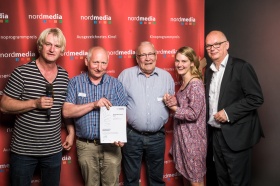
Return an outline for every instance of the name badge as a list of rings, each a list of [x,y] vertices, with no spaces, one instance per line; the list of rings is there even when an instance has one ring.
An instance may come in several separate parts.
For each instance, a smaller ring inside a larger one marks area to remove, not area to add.
[[[82,92],[78,93],[78,97],[86,97],[86,93],[80,93]]]
[[[163,101],[163,97],[157,97],[157,101]]]

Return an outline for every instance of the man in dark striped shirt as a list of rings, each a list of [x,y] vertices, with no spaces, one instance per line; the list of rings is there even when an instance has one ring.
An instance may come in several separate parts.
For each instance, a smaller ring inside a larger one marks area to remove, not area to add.
[[[10,184],[13,186],[30,186],[35,168],[39,166],[41,170],[41,185],[59,186],[60,175],[62,155],[62,148],[69,150],[73,144],[74,136],[74,125],[66,125],[69,133],[65,141],[62,145],[61,138],[61,109],[65,100],[68,82],[68,72],[56,64],[57,59],[63,54],[66,44],[65,38],[61,30],[57,28],[48,28],[41,33],[37,41],[38,50],[40,55],[37,59],[28,63],[18,67],[13,71],[5,88],[1,101],[1,111],[5,113],[17,114],[14,127],[11,144],[10,171]],[[49,96],[46,96],[46,87],[51,87],[49,90]]]
[[[126,94],[122,85],[116,78],[109,76],[106,72],[108,66],[109,56],[108,52],[104,48],[96,46],[90,49],[86,58],[85,59],[85,64],[88,68],[88,72],[76,76],[70,80],[68,88],[68,94],[65,102],[63,106],[63,115],[67,118],[74,118],[77,139],[76,141],[78,160],[83,178],[86,186],[98,186],[102,185],[111,186],[115,186],[119,185],[119,178],[121,166],[121,148],[124,144],[121,142],[115,142],[115,144],[100,144],[99,124],[100,120],[100,107],[104,106],[108,109],[112,106],[126,106],[127,104]]]

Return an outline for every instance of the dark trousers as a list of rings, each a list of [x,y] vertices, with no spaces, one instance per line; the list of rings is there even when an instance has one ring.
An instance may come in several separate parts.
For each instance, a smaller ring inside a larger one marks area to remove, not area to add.
[[[206,180],[206,186],[218,186],[217,176],[216,171],[215,164],[213,156],[213,131],[211,126],[209,125],[207,125],[207,144],[208,142],[207,150],[206,167],[207,165]]]
[[[220,129],[213,129],[213,148],[214,158],[217,176],[218,182],[220,186],[247,186],[251,185],[251,170],[252,148],[247,149],[240,151],[232,151],[228,146],[226,142]]]
[[[53,155],[36,157],[37,156],[30,156],[20,155],[15,153],[11,153],[10,162],[10,180],[11,186],[30,186],[36,166],[40,166],[41,176],[41,185],[44,186],[59,186],[62,156],[62,152]]]
[[[142,159],[143,155],[148,169],[146,169],[147,175],[148,186],[164,186],[165,184],[163,180],[164,161],[165,143],[165,135],[163,131],[160,131],[153,134],[142,134],[132,129],[128,128],[127,133],[127,142],[124,146],[122,150],[123,150],[123,166],[125,175],[125,179],[124,186],[139,186],[140,172]]]

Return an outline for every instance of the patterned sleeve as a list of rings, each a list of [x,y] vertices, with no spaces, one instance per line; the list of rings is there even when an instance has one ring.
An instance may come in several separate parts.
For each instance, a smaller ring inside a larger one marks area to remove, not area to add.
[[[127,100],[127,96],[124,88],[121,82],[119,81],[117,81],[117,85],[116,89],[117,88],[116,92],[118,97],[118,106],[127,106],[128,104]]]
[[[188,87],[189,89],[186,94],[182,95],[185,97],[179,98],[181,101],[180,105],[177,109],[175,113],[174,117],[181,120],[194,121],[196,121],[200,115],[200,114],[205,106],[205,101],[204,88],[202,84],[199,84],[195,82],[188,85],[191,87]]]
[[[76,90],[75,92],[76,88],[76,83],[75,78],[72,78],[69,82],[67,90],[67,94],[66,101],[67,102],[71,103],[76,104],[77,100],[76,102]]]
[[[4,90],[4,92],[6,95],[15,99],[21,99],[21,96],[24,90],[24,82],[23,78],[21,74],[21,72],[17,67],[12,73]]]

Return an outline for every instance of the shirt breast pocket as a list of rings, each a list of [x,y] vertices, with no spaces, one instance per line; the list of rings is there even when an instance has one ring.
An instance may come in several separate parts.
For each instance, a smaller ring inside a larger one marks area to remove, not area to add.
[[[77,100],[77,104],[84,104],[89,103],[89,99],[87,97],[79,96]]]

